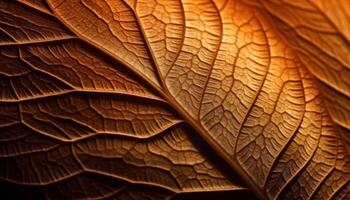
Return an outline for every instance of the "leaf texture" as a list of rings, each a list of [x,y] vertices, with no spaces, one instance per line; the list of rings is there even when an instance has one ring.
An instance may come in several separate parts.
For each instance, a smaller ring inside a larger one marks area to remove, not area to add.
[[[334,13],[340,5],[305,1],[292,2],[222,0],[181,0],[134,0],[55,0],[39,1],[0,1],[0,176],[2,188],[8,188],[5,193],[11,198],[56,199],[182,199],[224,198],[261,199],[350,199],[350,161],[349,116],[348,57],[350,25],[340,20],[347,18],[347,3],[339,14]],[[21,191],[22,195],[10,191]]]
[[[297,1],[299,2],[287,1],[255,1],[254,4],[258,4],[257,6],[262,8],[265,12],[269,13],[271,18],[287,39],[290,39],[290,44],[297,50],[301,60],[307,68],[319,81],[320,85],[325,101],[325,103],[334,122],[347,129],[350,129],[349,103],[350,91],[350,32],[350,3],[346,0],[337,1],[307,0]]]

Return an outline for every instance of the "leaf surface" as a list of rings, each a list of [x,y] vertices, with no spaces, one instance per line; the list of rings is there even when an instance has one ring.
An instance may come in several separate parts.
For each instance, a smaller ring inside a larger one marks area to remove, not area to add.
[[[349,130],[350,128],[350,118],[349,111],[350,103],[349,99],[350,95],[350,21],[350,3],[346,0],[337,1],[307,0],[297,1],[299,2],[287,1],[255,1],[254,4],[261,2],[257,5],[260,9],[269,14],[276,26],[289,41],[290,45],[294,47],[297,51],[301,60],[309,71],[319,80],[320,88],[323,94],[325,103],[334,122]]]
[[[348,67],[346,31],[350,26],[345,23],[333,24],[333,35],[320,30],[311,21],[289,19],[285,12],[307,7],[307,3],[282,3],[278,8],[271,2],[184,0],[133,1],[49,0],[34,1],[0,2],[0,77],[1,88],[0,97],[0,178],[6,187],[15,188],[37,198],[60,198],[173,199],[202,198],[200,194],[241,198],[280,199],[347,199],[350,191],[350,157],[347,102],[349,101],[346,73]],[[275,17],[267,14],[280,7],[282,12]],[[324,17],[332,14],[319,8],[318,14]],[[299,22],[311,27],[304,32]],[[301,10],[299,17],[306,16],[307,10]],[[341,49],[335,51],[335,44],[341,45]],[[285,32],[284,27],[291,27],[292,31]],[[329,21],[339,21],[334,15]],[[330,63],[341,63],[338,68]],[[320,43],[324,40],[337,42]],[[341,35],[338,41],[334,35]],[[253,191],[257,197],[250,196]],[[38,192],[32,193],[34,187]]]

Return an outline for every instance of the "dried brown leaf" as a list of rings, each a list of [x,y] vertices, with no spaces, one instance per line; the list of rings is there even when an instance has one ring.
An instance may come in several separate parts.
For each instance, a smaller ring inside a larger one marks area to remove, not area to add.
[[[349,44],[350,24],[342,21],[348,18],[348,4],[304,1],[253,1],[159,0],[155,1],[87,0],[54,0],[40,1],[0,1],[0,164],[1,187],[6,188],[7,198],[62,199],[192,199],[214,198],[307,199],[348,199],[350,192],[350,143],[348,137],[350,122]],[[257,197],[250,196],[253,191]]]

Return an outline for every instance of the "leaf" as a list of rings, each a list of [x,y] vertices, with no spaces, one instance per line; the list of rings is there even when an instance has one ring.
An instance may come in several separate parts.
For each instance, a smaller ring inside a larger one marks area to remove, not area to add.
[[[172,1],[70,0],[24,1],[0,2],[0,82],[1,86],[0,99],[0,174],[1,184],[10,198],[56,199],[105,198],[128,199],[197,199],[209,198],[276,199],[347,199],[350,192],[350,142],[348,138],[347,82],[346,75],[330,67],[331,63],[346,63],[347,42],[336,43],[343,48],[335,52],[333,42],[321,43],[321,36],[332,42],[335,36],[316,29],[317,25],[307,22],[312,31],[306,34],[312,42],[304,43],[303,33],[289,21],[303,22],[287,16],[285,11],[276,17],[267,14],[277,8],[286,11],[308,5],[300,1],[293,6],[283,3],[278,7],[273,7],[273,2],[213,1]],[[339,24],[334,34],[347,35],[348,24]],[[299,10],[299,17],[307,16],[308,10]],[[335,78],[335,72],[345,77],[339,80]],[[321,15],[330,15],[326,11],[318,10]],[[288,26],[292,27],[291,31],[283,31]],[[340,66],[346,72],[347,64]]]

